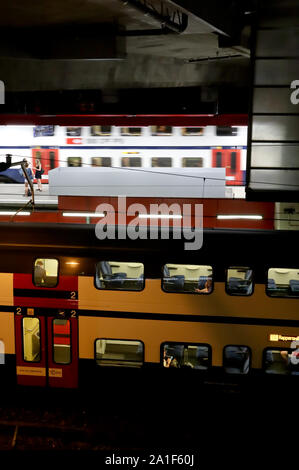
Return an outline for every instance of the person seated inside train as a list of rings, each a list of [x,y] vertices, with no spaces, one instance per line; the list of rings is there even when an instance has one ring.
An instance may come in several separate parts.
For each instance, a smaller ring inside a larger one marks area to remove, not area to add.
[[[195,288],[195,292],[202,293],[210,293],[212,290],[212,281],[211,279],[207,279],[205,283],[205,284],[204,288],[200,289],[199,288]]]
[[[47,276],[46,271],[43,265],[43,262],[39,260],[38,262],[37,260],[34,270],[34,281],[36,285],[41,285],[45,283],[47,279]]]
[[[164,351],[163,360],[163,366],[167,368],[171,368],[173,367],[178,368],[179,366],[179,364],[177,360],[174,356],[171,356],[167,355],[166,351]]]
[[[290,352],[284,350],[280,352],[282,358],[286,363],[289,366],[297,366],[298,368],[299,362],[299,344],[297,344],[295,349]]]

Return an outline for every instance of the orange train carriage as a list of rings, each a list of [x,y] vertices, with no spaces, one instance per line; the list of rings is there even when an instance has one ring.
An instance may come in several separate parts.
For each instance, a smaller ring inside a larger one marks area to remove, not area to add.
[[[118,378],[122,374],[164,374],[171,374],[176,379],[182,372],[199,380],[209,377],[248,377],[293,376],[297,381],[299,356],[297,349],[299,337],[299,261],[296,232],[245,230],[204,230],[202,249],[195,251],[184,251],[184,240],[171,239],[145,240],[97,240],[93,226],[25,224],[19,226],[4,224],[1,227],[0,256],[0,376],[5,384],[31,386],[75,388],[93,383],[96,379],[101,385],[109,370],[110,377]]]

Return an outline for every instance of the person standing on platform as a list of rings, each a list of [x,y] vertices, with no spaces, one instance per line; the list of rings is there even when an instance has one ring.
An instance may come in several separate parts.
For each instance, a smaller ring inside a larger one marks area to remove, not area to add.
[[[36,170],[35,175],[35,177],[37,181],[38,187],[37,191],[43,192],[42,191],[42,186],[41,179],[43,171],[42,168],[40,160],[37,159],[36,161],[36,165],[35,170]]]
[[[24,164],[24,166],[26,170],[28,177],[32,180],[33,180],[33,176],[31,168],[29,167],[29,163],[26,161]],[[31,192],[28,183],[28,182],[25,178],[25,192],[24,196],[26,197],[30,197],[31,196]]]

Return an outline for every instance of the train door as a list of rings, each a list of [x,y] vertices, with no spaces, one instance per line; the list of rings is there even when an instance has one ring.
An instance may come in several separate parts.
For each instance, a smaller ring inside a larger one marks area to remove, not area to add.
[[[43,148],[33,148],[32,150],[32,154],[33,166],[37,165],[36,164],[36,160],[39,159],[41,162],[42,167],[44,170],[43,178],[48,175],[48,171],[49,171],[59,166],[58,152],[58,148],[51,148],[47,149]]]
[[[66,311],[57,311],[57,315],[52,313],[46,314],[36,314],[34,308],[25,308],[17,307],[15,313],[16,368],[17,380],[18,385],[59,387],[68,388],[76,388],[78,384],[78,320],[76,315],[76,311],[71,310],[69,315]]]
[[[212,167],[216,168],[225,167],[226,169],[226,185],[243,185],[243,180],[241,168],[241,153],[240,149],[212,149]]]

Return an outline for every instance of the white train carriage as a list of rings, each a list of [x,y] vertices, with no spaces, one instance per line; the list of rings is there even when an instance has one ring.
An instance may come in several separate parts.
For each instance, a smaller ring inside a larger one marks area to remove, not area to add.
[[[41,160],[45,172],[42,177],[45,183],[48,178],[48,171],[57,167],[75,166],[108,167],[131,167],[150,168],[154,167],[173,168],[195,167],[208,168],[226,168],[226,185],[231,186],[244,186],[246,159],[247,127],[243,126],[234,127],[228,126],[182,127],[160,126],[132,127],[104,126],[74,127],[52,126],[10,126],[0,126],[1,155],[13,154],[12,162],[16,162],[25,156],[34,168],[37,158]]]

